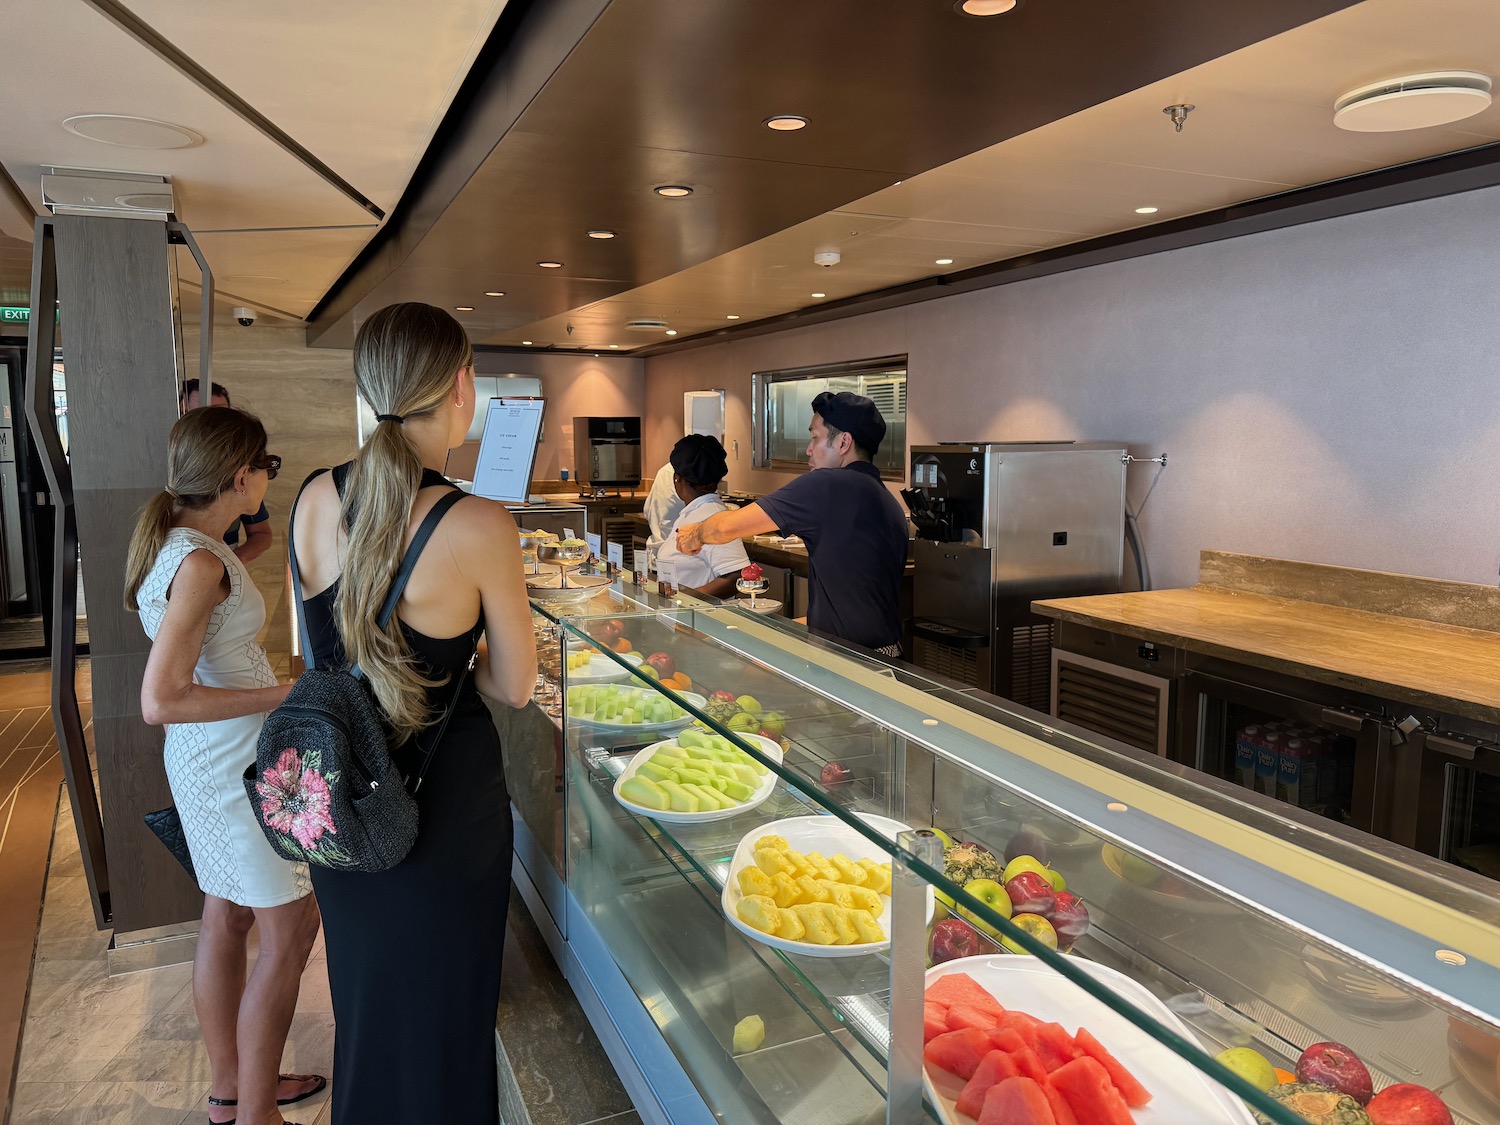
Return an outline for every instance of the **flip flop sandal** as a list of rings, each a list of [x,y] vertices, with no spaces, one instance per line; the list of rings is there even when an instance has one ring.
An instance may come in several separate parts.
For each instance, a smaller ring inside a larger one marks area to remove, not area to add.
[[[277,1081],[306,1081],[314,1078],[316,1082],[312,1088],[296,1096],[285,1099],[278,1099],[277,1106],[294,1104],[303,1101],[323,1091],[328,1084],[325,1076],[313,1074],[280,1074]],[[238,1106],[237,1099],[221,1099],[211,1096],[207,1098],[208,1106],[226,1108]],[[227,1122],[210,1122],[210,1125],[235,1125],[235,1119],[231,1119]],[[286,1121],[285,1125],[298,1125],[295,1123]]]

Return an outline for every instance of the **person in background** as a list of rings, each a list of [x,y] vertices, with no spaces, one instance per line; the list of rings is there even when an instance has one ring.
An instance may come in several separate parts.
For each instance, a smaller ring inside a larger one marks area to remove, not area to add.
[[[262,503],[258,510],[237,520],[225,534],[224,539],[241,561],[248,563],[261,555],[271,546],[273,537],[267,509]],[[201,383],[195,378],[184,381],[179,393],[179,414],[201,407]],[[229,393],[223,385],[213,381],[210,385],[210,405],[232,407]],[[239,543],[241,527],[245,534],[245,543]]]
[[[684,501],[676,490],[674,483],[676,471],[669,460],[656,474],[644,505],[643,513],[651,529],[647,543],[648,551],[658,552],[684,506]]]
[[[516,522],[501,503],[465,495],[439,520],[386,630],[374,622],[411,537],[438,500],[456,487],[442,475],[449,451],[463,442],[476,410],[472,347],[460,323],[443,310],[416,302],[383,307],[360,325],[352,357],[358,392],[378,421],[353,461],[309,481],[295,509],[293,535],[314,666],[324,668],[359,663],[392,730],[393,762],[408,777],[430,752],[430,767],[416,793],[420,831],[405,860],[379,873],[313,868],[312,876],[323,918],[336,1033],[332,1125],[496,1125],[499,1119],[495,1033],[513,854],[513,830],[499,737],[481,693],[512,708],[529,703],[538,668]],[[439,745],[430,746],[431,730],[452,700],[453,714]],[[462,678],[477,651],[472,676]]]
[[[909,543],[906,518],[873,463],[887,426],[873,400],[848,392],[823,392],[814,398],[807,455],[811,471],[756,502],[677,529],[677,546],[685,555],[697,554],[703,547],[777,530],[802,537],[809,555],[809,627],[893,657],[899,657],[901,629],[899,597]]]
[[[283,1120],[277,1107],[312,1097],[328,1083],[319,1075],[276,1074],[306,965],[320,922],[306,867],[277,857],[260,829],[241,779],[246,765],[253,762],[264,714],[281,704],[291,685],[278,684],[256,636],[265,621],[265,604],[240,560],[222,543],[225,527],[258,506],[281,460],[267,453],[266,431],[252,415],[220,406],[187,412],[170,433],[166,487],[142,511],[131,539],[126,569],[126,606],[137,612],[152,642],[141,689],[141,714],[146,723],[166,726],[164,765],[205,901],[193,969],[193,998],[211,1069],[208,1121],[276,1125]],[[247,980],[247,937],[252,925],[259,928],[259,954]]]
[[[664,539],[658,557],[658,570],[671,572],[673,583],[678,587],[717,597],[733,597],[738,573],[750,563],[745,548],[738,538],[722,544],[705,546],[698,554],[688,555],[678,551],[675,535],[677,530],[728,510],[717,494],[717,488],[727,474],[727,457],[723,445],[711,435],[691,434],[676,442],[667,466],[673,470],[674,491],[684,506]]]

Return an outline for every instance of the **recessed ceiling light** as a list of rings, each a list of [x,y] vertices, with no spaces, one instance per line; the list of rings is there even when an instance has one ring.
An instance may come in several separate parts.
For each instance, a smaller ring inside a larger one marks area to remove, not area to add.
[[[1364,132],[1400,131],[1444,125],[1473,116],[1491,105],[1491,79],[1486,75],[1471,70],[1414,74],[1365,85],[1343,95],[1334,104],[1334,124],[1341,129]]]
[[[661,185],[652,189],[659,195],[670,198],[680,198],[689,196],[694,193],[692,188],[684,185]]]
[[[809,120],[804,116],[787,114],[769,117],[762,123],[768,128],[775,131],[798,131],[808,126]]]
[[[564,263],[557,261],[539,261],[536,263],[540,268],[551,269],[563,268]]]
[[[613,349],[617,349],[621,346],[617,344],[610,344],[609,348]]]
[[[599,228],[601,229],[591,229],[586,232],[589,238],[604,240],[616,238],[617,232],[607,229]]]
[[[523,340],[522,342],[523,346],[531,346],[533,341],[528,340]]]
[[[667,329],[665,334],[669,336],[674,336],[678,334],[678,331],[673,329]]]
[[[935,260],[935,265],[944,266],[951,265],[955,262],[950,258],[940,258]]]
[[[738,314],[728,314],[725,319],[732,320],[737,320],[741,318]]]
[[[462,312],[474,311],[474,307],[470,306],[456,306],[455,309]]]
[[[1020,6],[1020,0],[957,0],[954,6],[956,11],[963,15],[978,17],[985,17],[1005,14],[1016,9]]]
[[[824,298],[828,295],[823,292],[813,292],[811,295],[812,298],[819,299]]]
[[[506,294],[502,291],[486,291],[485,295],[489,297],[504,297]]]
[[[117,146],[144,149],[175,149],[195,146],[204,142],[203,136],[185,127],[153,119],[123,115],[103,114],[87,114],[68,117],[62,123],[65,129],[81,137]]]
[[[1145,215],[1158,213],[1159,208],[1154,206],[1142,206],[1134,209],[1136,214]]]

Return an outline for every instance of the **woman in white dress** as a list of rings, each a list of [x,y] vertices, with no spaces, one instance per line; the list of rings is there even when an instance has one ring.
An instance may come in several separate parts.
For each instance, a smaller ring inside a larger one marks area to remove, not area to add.
[[[277,1074],[303,971],[318,931],[319,919],[305,865],[288,864],[273,852],[253,815],[241,774],[253,761],[264,714],[281,703],[291,686],[278,684],[256,636],[265,619],[264,601],[241,563],[222,539],[232,522],[258,509],[281,461],[266,452],[266,433],[259,420],[237,409],[210,406],[184,414],[170,432],[167,488],[144,507],[131,540],[126,576],[126,600],[153,641],[140,693],[142,716],[149,724],[166,726],[165,768],[205,901],[192,978],[195,1006],[210,1061],[209,1121],[247,1125],[282,1125],[279,1107],[311,1096],[327,1085],[323,1076]],[[259,955],[247,981],[246,938],[253,924],[259,926]]]
[[[700,523],[728,507],[717,496],[717,488],[727,473],[727,455],[721,443],[711,435],[689,434],[676,443],[669,458],[675,492],[685,505],[661,544],[657,561],[659,573],[670,572],[674,586],[717,597],[732,597],[736,589],[736,578],[749,561],[743,542],[737,539],[721,544],[707,545],[697,554],[685,554],[677,549],[676,529]]]

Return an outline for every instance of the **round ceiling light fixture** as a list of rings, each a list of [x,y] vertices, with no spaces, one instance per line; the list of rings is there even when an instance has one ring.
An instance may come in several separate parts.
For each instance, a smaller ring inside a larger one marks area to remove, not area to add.
[[[523,346],[532,346],[533,341],[527,340],[523,340],[522,343]]]
[[[507,294],[503,291],[486,291],[484,295],[496,298],[503,297]]]
[[[546,269],[555,269],[562,268],[564,263],[557,261],[538,261],[536,264],[540,267]]]
[[[946,266],[954,264],[954,260],[950,258],[940,258],[935,260],[935,264],[939,266]]]
[[[809,119],[801,115],[789,114],[780,114],[768,118],[762,123],[768,128],[774,131],[788,132],[802,130],[810,124]]]
[[[592,229],[587,231],[587,236],[593,239],[606,240],[615,238],[617,235],[617,231],[600,228],[598,229]]]
[[[736,320],[741,319],[740,314],[728,314],[726,317],[727,320]]]
[[[620,345],[618,344],[610,344],[609,347],[611,349],[619,349]]]
[[[1334,124],[1343,130],[1363,132],[1389,132],[1434,127],[1465,119],[1483,111],[1491,105],[1491,79],[1482,73],[1469,71],[1448,71],[1415,74],[1369,84],[1350,91],[1340,97],[1334,104]]]
[[[82,114],[63,119],[63,127],[72,133],[83,138],[122,147],[159,150],[192,147],[203,143],[205,137],[188,128],[159,120],[125,115],[101,114]]]
[[[1011,12],[1020,6],[1021,0],[958,0],[954,5],[955,11],[962,15],[974,17],[987,17],[1001,15]]]
[[[824,292],[811,292],[811,297],[815,299],[821,299],[826,297],[828,295]]]
[[[685,185],[669,184],[657,186],[653,189],[658,195],[669,198],[683,198],[693,194],[693,188]]]
[[[455,311],[465,312],[474,311],[474,306],[456,306]]]
[[[667,329],[664,335],[670,336],[674,336],[678,335],[678,331],[673,329]]]
[[[1158,214],[1159,208],[1155,206],[1142,206],[1134,209],[1135,213],[1141,215]]]

